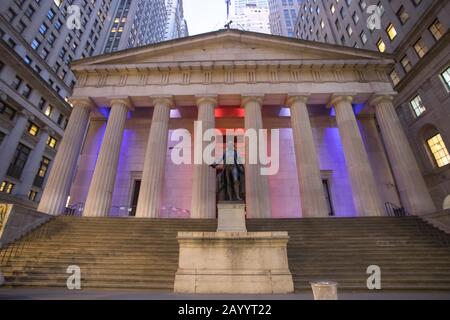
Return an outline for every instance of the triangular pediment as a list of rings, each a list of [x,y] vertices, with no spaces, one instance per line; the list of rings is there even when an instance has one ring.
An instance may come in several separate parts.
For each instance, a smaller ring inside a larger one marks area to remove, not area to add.
[[[286,61],[338,61],[342,63],[346,61],[377,61],[389,63],[392,56],[375,52],[296,39],[235,30],[222,30],[141,47],[129,49],[110,54],[106,54],[81,60],[74,61],[72,66],[75,71],[87,68],[106,68],[123,65],[129,66],[151,64],[178,63],[184,64],[206,62],[229,61],[235,62],[242,61]]]

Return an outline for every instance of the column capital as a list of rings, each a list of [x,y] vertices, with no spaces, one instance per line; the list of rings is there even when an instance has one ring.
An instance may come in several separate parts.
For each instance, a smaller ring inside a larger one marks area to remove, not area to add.
[[[368,101],[369,106],[371,106],[376,107],[379,103],[384,102],[393,102],[394,98],[394,94],[390,93],[377,93],[373,95]]]
[[[150,97],[152,100],[154,106],[156,106],[158,104],[162,104],[168,107],[168,108],[172,108],[175,106],[173,96],[171,95],[165,95],[161,96],[154,96]]]
[[[241,104],[244,108],[246,104],[250,102],[256,102],[262,106],[264,98],[264,95],[262,94],[252,94],[248,95],[241,95]]]
[[[123,105],[127,108],[127,109],[132,110],[134,109],[133,105],[129,97],[127,96],[115,96],[109,98],[109,102],[111,107],[116,104]]]
[[[75,96],[69,98],[68,101],[73,107],[80,107],[85,108],[91,111],[92,110],[94,109],[95,105],[90,97],[79,97]]]
[[[302,102],[306,104],[309,99],[310,95],[309,93],[304,93],[306,94],[288,94],[288,95],[286,99],[286,105],[290,107],[295,103],[299,101],[300,102]]]
[[[333,105],[334,106],[336,105],[334,104],[344,101],[351,103],[352,103],[355,95],[354,93],[344,93],[342,94],[333,94],[330,99],[327,105],[327,108],[329,108]]]
[[[215,105],[213,106],[217,106],[218,102],[218,96],[216,95],[195,95],[197,107],[198,106],[203,103],[211,103]]]

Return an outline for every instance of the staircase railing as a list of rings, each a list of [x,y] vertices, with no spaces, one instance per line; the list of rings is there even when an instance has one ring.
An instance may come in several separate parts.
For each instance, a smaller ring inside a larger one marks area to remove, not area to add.
[[[73,205],[71,205],[66,207],[64,212],[63,215],[66,216],[81,216],[84,209],[84,203],[77,203]]]
[[[17,257],[21,255],[26,246],[32,244],[49,236],[48,227],[50,223],[56,216],[52,216],[44,223],[29,231],[24,235],[20,238],[0,248],[0,265],[3,266],[8,265],[12,259]]]
[[[385,208],[388,215],[388,216],[397,217],[401,217],[410,216],[410,214],[402,207],[401,207],[389,202],[386,202],[385,204]]]
[[[432,238],[446,248],[450,250],[450,236],[438,229],[433,226],[419,217],[415,216],[413,220],[414,228],[418,231],[416,231],[418,235],[429,234],[431,233]],[[385,202],[385,206],[387,214],[392,217],[414,217],[410,213],[403,208],[389,202]]]

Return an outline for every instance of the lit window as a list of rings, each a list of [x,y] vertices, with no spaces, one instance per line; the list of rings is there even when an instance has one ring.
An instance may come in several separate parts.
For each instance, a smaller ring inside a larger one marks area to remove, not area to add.
[[[445,26],[438,20],[436,20],[430,27],[429,29],[430,31],[433,35],[436,40],[438,40],[442,38],[442,37],[445,33]]]
[[[428,49],[425,43],[422,38],[418,40],[414,46],[414,48],[419,57],[421,58],[427,53]]]
[[[33,123],[30,122],[29,125],[28,129],[28,133],[33,136],[37,136],[37,135],[39,132],[39,127]]]
[[[412,69],[412,65],[408,57],[406,56],[405,56],[401,59],[401,63],[406,73],[407,72],[408,72]]]
[[[448,165],[450,162],[450,156],[445,144],[440,134],[437,134],[431,138],[427,140],[427,143],[433,156],[435,159],[438,167],[442,167]]]
[[[14,184],[6,181],[3,181],[0,185],[0,192],[5,192],[3,193],[11,194],[14,187]]]
[[[47,105],[45,108],[44,113],[47,117],[50,117],[52,113],[53,107],[51,105]]]
[[[56,148],[57,140],[53,137],[49,136],[47,140],[47,144],[50,148],[54,149]]]
[[[381,38],[377,43],[377,47],[380,52],[385,52],[386,48],[386,46],[383,40]]]
[[[441,77],[444,82],[446,85],[448,90],[450,90],[450,65],[445,71],[441,73]]]
[[[28,195],[28,199],[32,201],[35,201],[36,200],[37,192],[33,190],[30,190],[29,194]]]
[[[418,117],[426,111],[426,109],[420,96],[418,94],[417,96],[413,98],[410,102],[410,104],[415,116]]]
[[[334,4],[332,4],[330,8],[332,14],[334,14],[336,9],[335,8]]]
[[[324,29],[325,25],[324,21],[322,20],[320,24],[322,29]]]
[[[393,40],[397,35],[397,34],[396,30],[392,24],[389,24],[386,30],[386,31],[388,35],[390,40]]]
[[[390,74],[390,77],[394,85],[394,86],[398,84],[400,81],[400,79],[397,72],[395,71],[397,70],[393,70]]]

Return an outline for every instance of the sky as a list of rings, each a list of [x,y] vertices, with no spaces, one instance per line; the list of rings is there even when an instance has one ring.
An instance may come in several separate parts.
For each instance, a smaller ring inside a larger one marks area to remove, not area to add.
[[[189,30],[189,35],[193,35],[223,29],[226,19],[226,7],[225,0],[183,0],[183,6],[185,18],[187,22]]]

